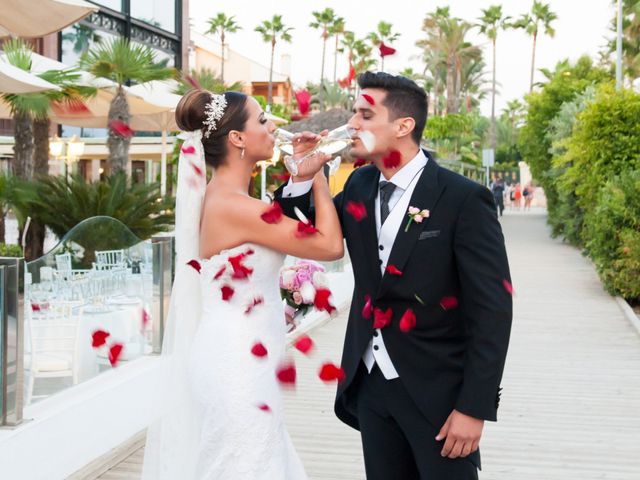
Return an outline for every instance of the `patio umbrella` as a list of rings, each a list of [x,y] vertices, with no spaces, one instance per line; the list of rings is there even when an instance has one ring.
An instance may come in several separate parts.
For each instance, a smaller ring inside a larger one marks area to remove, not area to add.
[[[10,64],[5,61],[0,60],[0,93],[5,93],[20,94],[38,92],[52,90],[59,90],[59,87],[36,76]]]
[[[40,37],[57,32],[85,17],[100,7],[82,0],[3,0],[0,15],[0,36],[31,37]]]

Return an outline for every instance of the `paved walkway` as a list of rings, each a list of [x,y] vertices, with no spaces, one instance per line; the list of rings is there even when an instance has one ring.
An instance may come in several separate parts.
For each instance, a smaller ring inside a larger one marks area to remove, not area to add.
[[[639,480],[640,474],[640,337],[623,316],[616,302],[603,290],[590,262],[575,249],[549,237],[544,215],[539,213],[516,214],[508,212],[502,221],[507,242],[515,291],[515,318],[498,423],[487,423],[482,445],[484,469],[480,480]],[[315,358],[298,360],[299,384],[295,394],[286,394],[287,425],[312,480],[355,480],[364,478],[358,434],[335,419],[332,411],[333,389],[317,381],[315,369],[319,360],[339,358],[346,316],[341,316],[311,333],[318,346]],[[106,480],[139,479],[141,449],[125,463],[99,478]]]

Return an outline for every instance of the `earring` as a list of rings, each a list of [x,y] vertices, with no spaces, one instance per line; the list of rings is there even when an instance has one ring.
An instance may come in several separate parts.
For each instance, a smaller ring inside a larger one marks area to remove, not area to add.
[[[245,150],[243,147],[241,150],[241,159],[244,159]]]

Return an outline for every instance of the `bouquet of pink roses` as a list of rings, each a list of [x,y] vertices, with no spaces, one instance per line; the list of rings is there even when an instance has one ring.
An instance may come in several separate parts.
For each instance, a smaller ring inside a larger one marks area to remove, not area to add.
[[[280,274],[280,282],[281,296],[289,307],[289,312],[297,312],[306,313],[310,307],[314,306],[316,299],[316,294],[318,290],[328,290],[328,281],[325,272],[325,268],[321,265],[315,262],[306,260],[301,260],[293,265],[282,268]]]

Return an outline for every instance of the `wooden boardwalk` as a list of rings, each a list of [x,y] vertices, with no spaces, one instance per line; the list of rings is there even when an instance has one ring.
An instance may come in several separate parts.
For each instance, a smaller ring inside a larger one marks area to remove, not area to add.
[[[508,247],[515,292],[515,317],[498,423],[487,423],[482,443],[483,469],[480,480],[639,480],[640,475],[640,337],[623,316],[616,302],[603,290],[590,262],[575,249],[549,237],[543,214],[508,214],[502,220]],[[296,392],[286,394],[287,425],[312,480],[355,480],[364,478],[358,434],[335,419],[332,409],[333,390],[316,379],[317,363],[324,359],[338,360],[344,331],[345,314],[311,333],[318,347],[313,359],[298,358],[299,382]],[[99,477],[104,480],[138,480],[143,450],[138,448],[126,461]]]

